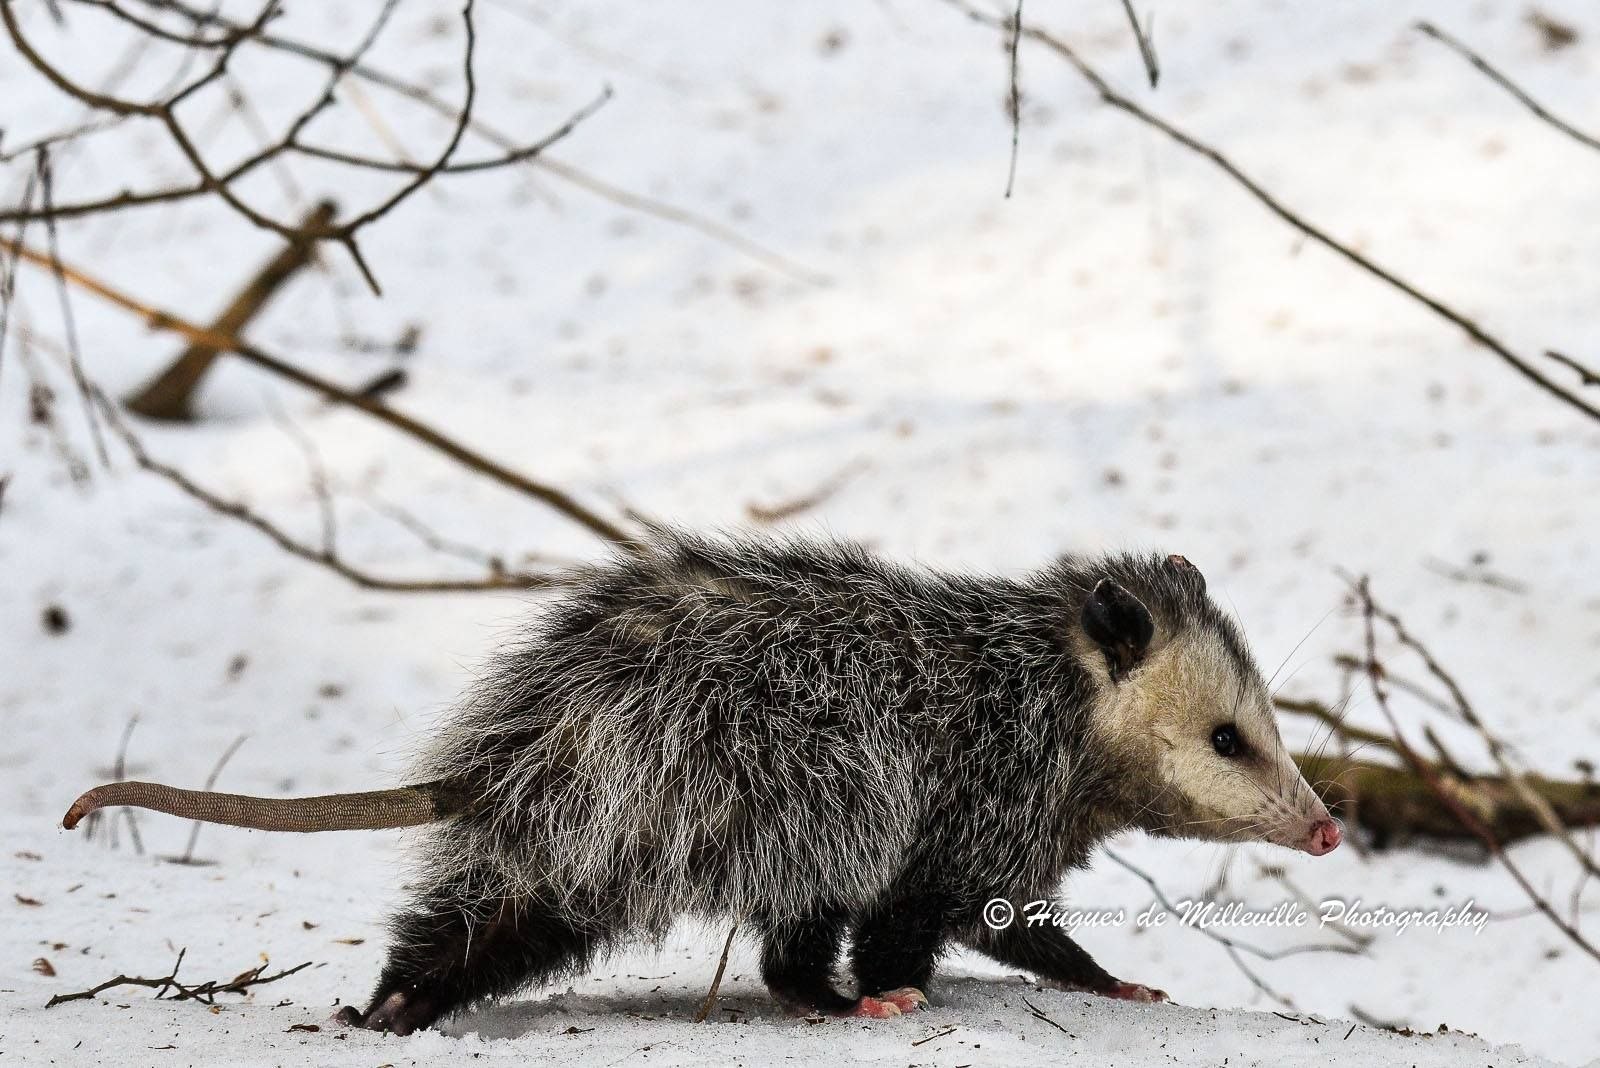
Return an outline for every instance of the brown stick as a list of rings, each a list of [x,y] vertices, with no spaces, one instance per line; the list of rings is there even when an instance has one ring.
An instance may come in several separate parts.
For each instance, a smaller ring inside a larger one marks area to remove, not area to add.
[[[735,923],[727,936],[709,989],[704,1000],[693,1018],[695,1023],[704,1023],[715,1005],[730,953],[732,943],[740,925]]]
[[[241,336],[248,323],[264,309],[276,292],[297,272],[312,260],[317,242],[311,235],[321,232],[333,221],[337,208],[331,201],[323,201],[302,219],[297,235],[252,278],[209,328],[210,332],[227,337]],[[193,394],[216,358],[226,350],[194,340],[174,363],[125,402],[127,409],[147,418],[164,421],[191,421]]]
[[[1300,753],[1293,756],[1308,781],[1320,784],[1325,802],[1333,809],[1346,809],[1357,798],[1356,823],[1376,836],[1401,838],[1415,836],[1445,840],[1480,841],[1485,830],[1502,846],[1549,832],[1541,813],[1529,804],[1518,785],[1504,776],[1464,776],[1429,761],[1426,775],[1407,768],[1362,761],[1346,761],[1336,756]],[[1566,827],[1600,826],[1600,783],[1564,781],[1526,774],[1521,783],[1539,797]],[[1477,827],[1470,826],[1459,817],[1463,809],[1473,814]]]

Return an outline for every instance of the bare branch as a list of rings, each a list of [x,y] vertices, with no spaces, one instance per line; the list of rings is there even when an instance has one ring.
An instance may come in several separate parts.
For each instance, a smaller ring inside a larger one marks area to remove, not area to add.
[[[1392,707],[1376,657],[1376,621],[1379,617],[1379,610],[1371,598],[1368,580],[1364,577],[1356,581],[1355,589],[1362,611],[1369,668],[1368,680],[1381,711],[1389,723],[1400,754],[1410,769],[1423,780],[1462,825],[1472,832],[1510,875],[1534,906],[1575,945],[1596,961],[1600,961],[1600,950],[1586,939],[1580,931],[1560,915],[1546,897],[1536,889],[1518,864],[1512,861],[1498,838],[1466,804],[1442,782],[1438,771],[1406,742]]]
[[[142,318],[150,328],[174,332],[194,343],[227,351],[316,393],[331,402],[355,408],[409,436],[467,468],[544,503],[608,541],[626,547],[635,544],[632,535],[587,508],[561,490],[522,475],[465,446],[431,426],[399,412],[375,398],[363,396],[285,362],[254,345],[196,325],[175,314],[154,308],[76,269],[61,265],[62,277],[76,285]],[[0,248],[33,264],[51,267],[50,258],[0,236]]]
[[[1023,0],[1018,0],[1011,21],[1011,37],[1009,51],[1010,92],[1009,99],[1009,108],[1011,124],[1011,140],[1009,165],[1004,197],[1008,200],[1012,195],[1019,151],[1021,115],[1021,98],[1019,52],[1022,33]]]
[[[1034,25],[1023,29],[1023,35],[1044,45],[1072,66],[1104,102],[1150,126],[1188,150],[1209,160],[1276,216],[1317,243],[1464,331],[1472,341],[1490,351],[1514,370],[1553,397],[1593,419],[1600,421],[1600,408],[1552,380],[1469,317],[1423,291],[1302,217],[1285,205],[1217,149],[1155,115],[1115,89],[1065,42]],[[975,8],[966,0],[945,0],[974,21],[1003,31],[1009,28],[1007,20]]]
[[[811,285],[827,285],[831,279],[766,247],[712,218],[611,184],[571,164],[542,153],[526,162],[584,191],[633,211],[693,230],[710,239],[734,249],[776,271]],[[350,73],[374,85],[380,86],[454,120],[458,110],[425,86],[390,73],[359,58],[346,65]],[[254,36],[256,44],[326,64],[341,63],[341,57],[312,44],[264,32]],[[197,25],[238,29],[240,25],[224,17],[177,0],[162,0],[162,8],[180,13]],[[476,134],[510,154],[518,153],[518,143],[496,128],[473,115],[468,126]],[[0,222],[8,217],[0,212]]]
[[[60,205],[53,213],[58,219],[213,195],[250,223],[292,241],[307,233],[291,223],[279,220],[251,205],[234,190],[234,183],[264,163],[292,152],[365,168],[407,174],[407,181],[373,206],[344,221],[309,232],[312,240],[343,246],[374,293],[380,292],[373,270],[359,249],[358,232],[388,214],[438,175],[481,171],[528,161],[570,132],[610,97],[610,87],[555,132],[535,144],[510,147],[504,157],[451,167],[455,154],[472,123],[477,91],[474,64],[477,39],[473,16],[474,0],[465,0],[462,11],[465,45],[462,67],[464,94],[460,104],[439,106],[453,119],[452,133],[435,160],[424,166],[369,159],[330,148],[302,146],[300,136],[313,120],[333,104],[337,83],[362,62],[399,2],[387,0],[363,40],[350,55],[299,53],[328,67],[329,75],[321,95],[295,118],[281,138],[226,171],[218,171],[206,160],[190,130],[179,118],[179,105],[227,76],[229,61],[245,42],[266,45],[263,29],[278,13],[277,0],[267,3],[252,22],[239,23],[196,14],[177,4],[160,4],[160,8],[189,18],[196,28],[195,35],[175,34],[156,23],[130,13],[111,0],[79,0],[108,13],[151,39],[186,46],[186,59],[208,50],[217,53],[206,72],[169,93],[150,101],[134,100],[87,88],[68,77],[42,56],[22,31],[11,0],[0,0],[0,20],[16,49],[33,70],[74,100],[119,120],[148,120],[161,126],[196,178],[191,184],[143,192],[124,191],[110,197]],[[27,207],[0,213],[0,222],[32,218],[37,214]],[[77,136],[104,129],[110,124],[84,126],[57,137]],[[205,27],[220,31],[215,37],[201,34]]]
[[[269,965],[265,962],[228,980],[209,980],[193,985],[178,981],[177,977],[187,949],[180,951],[172,971],[165,976],[157,978],[118,975],[87,990],[52,996],[44,1007],[49,1008],[64,1003],[81,1000],[91,1000],[106,990],[122,986],[138,986],[156,989],[158,999],[166,998],[171,991],[171,1000],[194,1000],[206,1005],[214,1005],[217,995],[226,993],[245,994],[255,987],[278,981],[311,966],[309,961],[269,975],[264,973]]]

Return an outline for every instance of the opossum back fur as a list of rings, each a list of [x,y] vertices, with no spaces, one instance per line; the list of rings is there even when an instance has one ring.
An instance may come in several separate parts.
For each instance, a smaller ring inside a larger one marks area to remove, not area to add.
[[[1167,629],[1200,619],[1242,651],[1230,622],[1160,557],[1068,558],[1023,579],[952,575],[896,566],[851,543],[743,538],[710,540],[659,532],[643,552],[586,570],[489,667],[475,693],[444,725],[415,768],[419,778],[452,780],[476,800],[471,813],[425,830],[418,874],[470,912],[519,895],[602,921],[608,930],[659,938],[678,916],[728,914],[779,923],[827,908],[855,913],[899,880],[924,872],[957,899],[980,903],[998,892],[1050,894],[1066,869],[1082,863],[1098,839],[1133,824],[1146,791],[1093,735],[1096,685],[1072,632],[1095,581],[1110,576],[1140,597]]]

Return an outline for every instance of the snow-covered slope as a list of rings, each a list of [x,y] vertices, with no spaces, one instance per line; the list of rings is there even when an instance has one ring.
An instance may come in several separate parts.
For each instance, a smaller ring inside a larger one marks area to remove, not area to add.
[[[1016,194],[1006,201],[1005,57],[996,37],[937,2],[503,3],[480,5],[483,116],[534,138],[610,83],[617,97],[561,147],[561,157],[611,181],[717,219],[831,280],[808,284],[696,232],[604,202],[539,170],[450,180],[408,204],[365,239],[386,294],[376,301],[341,256],[293,284],[251,334],[270,350],[353,384],[390,364],[343,341],[424,331],[396,404],[603,508],[618,501],[692,525],[732,525],[849,472],[837,493],[795,520],[936,565],[1019,572],[1064,549],[1157,546],[1196,560],[1290,693],[1337,697],[1331,654],[1358,646],[1334,568],[1366,574],[1458,673],[1485,717],[1538,767],[1564,777],[1600,750],[1600,428],[1555,405],[1442,322],[1302,241],[1205,164],[1101,105],[1048,53],[1023,49],[1026,102]],[[121,463],[77,486],[27,408],[27,379],[13,343],[0,380],[0,811],[7,890],[0,904],[0,1051],[24,1063],[429,1063],[561,1056],[583,1064],[866,1059],[935,1064],[1102,1063],[1518,1063],[1516,1054],[1455,1034],[1410,1039],[1340,1022],[1357,1014],[1433,1032],[1441,1023],[1576,1064],[1600,1051],[1592,962],[1535,915],[1499,870],[1415,851],[1311,857],[1132,839],[1116,847],[1175,897],[1197,897],[1227,872],[1221,895],[1270,906],[1291,892],[1403,907],[1476,901],[1496,914],[1482,933],[1378,930],[1366,954],[1245,958],[1273,993],[1330,1023],[1299,1023],[1192,928],[1089,930],[1082,941],[1114,973],[1166,988],[1183,1007],[1118,1005],[1023,987],[976,959],[959,958],[943,985],[928,1016],[888,1024],[795,1022],[772,1015],[741,947],[727,989],[744,1022],[690,1025],[722,934],[687,930],[664,956],[629,955],[572,984],[407,1041],[286,1029],[367,993],[402,870],[394,835],[291,839],[207,829],[195,868],[150,859],[184,850],[185,825],[143,818],[145,857],[51,829],[74,793],[106,775],[131,715],[130,774],[195,785],[241,733],[221,786],[271,795],[383,786],[529,599],[510,596],[405,597],[359,592]],[[1181,4],[1139,4],[1155,14],[1164,80],[1148,91],[1119,4],[1028,6],[1151,107],[1216,142],[1292,205],[1481,320],[1522,351],[1600,355],[1600,157],[1537,122],[1458,59],[1409,29],[1423,15],[1475,42],[1572,122],[1600,130],[1600,19],[1579,0],[1542,5],[1581,29],[1577,45],[1547,53],[1517,3]],[[152,451],[314,539],[319,522],[302,452],[278,412],[309,434],[332,474],[344,553],[385,574],[470,573],[372,508],[370,499],[401,504],[447,536],[498,552],[590,557],[601,548],[582,531],[375,426],[234,365],[207,388],[203,425],[142,431]],[[208,318],[273,243],[220,208],[173,206],[63,227],[63,256],[161,306]],[[183,946],[190,977],[224,978],[259,962],[319,964],[214,1015],[131,990],[45,1011],[45,999],[122,973],[160,975]],[[173,342],[80,295],[73,303],[89,372],[117,391],[141,380],[173,355]],[[456,92],[455,4],[405,4],[373,60]],[[62,199],[184,173],[146,137],[58,159]],[[11,145],[79,115],[2,52],[0,119]],[[1107,860],[1068,887],[1074,903],[1142,911],[1145,884]],[[347,44],[361,30],[360,4],[292,5],[281,31]],[[305,71],[242,58],[267,119],[293,104]],[[1515,856],[1564,908],[1576,880],[1561,848],[1535,841]],[[449,130],[368,89],[409,152],[424,159]],[[69,380],[41,354],[68,440],[91,456]],[[20,303],[34,329],[59,331],[48,279],[25,273]],[[328,115],[328,141],[386,150],[357,106]],[[1445,578],[1481,552],[1515,590]],[[68,9],[87,70],[97,37],[89,12]],[[1305,942],[1305,931],[1231,931],[1268,947]],[[28,4],[28,26],[66,55],[42,4]],[[216,125],[217,151],[250,143],[237,119]],[[367,175],[340,194],[352,205],[389,187]],[[49,605],[67,612],[65,634],[40,625]],[[1576,912],[1593,929],[1593,884]],[[1074,1037],[1033,1017],[1024,995]],[[283,205],[277,182],[251,191]]]

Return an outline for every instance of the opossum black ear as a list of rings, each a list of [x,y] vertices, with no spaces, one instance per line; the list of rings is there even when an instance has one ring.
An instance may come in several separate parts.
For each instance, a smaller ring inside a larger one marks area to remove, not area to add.
[[[1081,613],[1081,620],[1086,632],[1104,652],[1113,680],[1118,680],[1136,665],[1146,652],[1154,632],[1153,622],[1147,608],[1134,595],[1111,579],[1102,579],[1092,591]]]
[[[1190,581],[1198,586],[1201,593],[1205,592],[1206,583],[1203,575],[1197,567],[1184,556],[1177,554],[1172,554],[1167,559],[1168,566],[1176,570]]]

